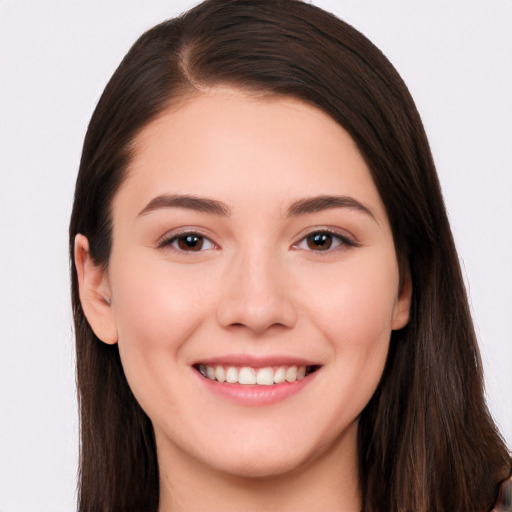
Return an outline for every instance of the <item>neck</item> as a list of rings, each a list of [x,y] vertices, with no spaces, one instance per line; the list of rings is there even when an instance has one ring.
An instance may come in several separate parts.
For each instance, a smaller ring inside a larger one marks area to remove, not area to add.
[[[168,450],[156,438],[159,449],[160,489],[160,501],[159,512],[211,511],[234,512],[261,512],[261,510],[278,510],[282,512],[318,510],[357,512],[361,510],[356,448],[357,424],[355,425],[331,446],[325,448],[323,453],[314,455],[300,466],[282,474],[255,478],[234,475],[209,467],[175,449]]]

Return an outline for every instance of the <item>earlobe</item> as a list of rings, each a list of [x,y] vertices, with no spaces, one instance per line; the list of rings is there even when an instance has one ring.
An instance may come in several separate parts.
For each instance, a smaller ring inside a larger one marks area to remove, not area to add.
[[[409,270],[407,270],[404,276],[400,287],[399,294],[394,307],[391,325],[391,330],[400,330],[408,324],[410,317],[410,311],[412,296],[412,282]]]
[[[85,315],[92,329],[98,338],[105,343],[109,344],[113,344],[117,343],[118,337],[117,328],[114,319],[111,303],[111,291],[109,282],[107,272],[103,267],[98,265],[92,260],[89,249],[89,243],[87,238],[81,234],[77,234],[75,238],[74,251],[74,258],[77,274],[80,301]]]

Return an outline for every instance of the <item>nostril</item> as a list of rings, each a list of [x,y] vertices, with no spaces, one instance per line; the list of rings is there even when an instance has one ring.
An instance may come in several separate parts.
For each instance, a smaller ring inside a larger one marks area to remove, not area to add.
[[[244,285],[239,283],[231,288],[222,297],[217,307],[217,320],[221,326],[234,329],[247,328],[255,333],[260,334],[274,327],[285,328],[291,328],[295,326],[298,314],[293,303],[276,282],[273,290],[259,289],[253,290],[247,289],[249,285]]]

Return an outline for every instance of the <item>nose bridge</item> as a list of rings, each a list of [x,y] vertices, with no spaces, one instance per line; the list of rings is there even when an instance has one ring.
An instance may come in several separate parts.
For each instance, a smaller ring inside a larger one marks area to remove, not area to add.
[[[218,320],[224,326],[236,325],[245,327],[259,334],[274,325],[291,327],[296,323],[297,315],[286,282],[286,268],[278,253],[274,248],[263,245],[252,244],[244,250],[240,250],[234,256],[228,269],[218,309]]]

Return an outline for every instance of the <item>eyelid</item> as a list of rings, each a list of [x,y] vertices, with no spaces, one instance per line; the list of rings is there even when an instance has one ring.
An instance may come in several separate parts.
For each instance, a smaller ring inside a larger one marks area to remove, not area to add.
[[[339,239],[340,243],[336,247],[328,249],[324,251],[313,251],[309,249],[310,252],[330,252],[340,247],[359,247],[361,244],[356,240],[354,236],[338,228],[323,226],[315,226],[305,230],[298,236],[297,241],[292,244],[291,248],[296,249],[300,249],[299,244],[305,241],[308,236],[319,233],[329,234],[335,238]],[[221,248],[214,240],[212,236],[203,229],[191,226],[185,226],[171,230],[166,233],[156,241],[156,248],[172,247],[171,243],[176,239],[182,236],[189,235],[194,235],[199,236],[211,243],[213,247],[196,252],[203,252],[206,250],[217,249]],[[189,252],[180,250],[175,248],[179,252]]]
[[[158,239],[156,243],[156,248],[172,247],[171,243],[176,239],[183,236],[188,235],[194,235],[199,236],[208,241],[213,245],[212,249],[219,249],[220,247],[213,239],[213,237],[209,234],[207,234],[200,228],[189,226],[177,228],[168,232]],[[173,248],[178,252],[188,252],[186,251],[180,251],[179,249]],[[196,251],[199,252],[205,252],[204,251]],[[206,250],[212,250],[210,248]]]
[[[303,249],[311,252],[315,252],[324,253],[331,252],[340,247],[360,247],[361,244],[356,240],[354,236],[341,229],[323,226],[314,226],[316,227],[309,228],[304,232],[300,234],[296,242],[292,243],[292,248],[301,249],[298,245],[306,240],[307,237],[318,233],[328,234],[335,238],[339,239],[341,243],[339,243],[336,247],[327,249],[323,251],[314,251],[310,249]]]

